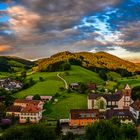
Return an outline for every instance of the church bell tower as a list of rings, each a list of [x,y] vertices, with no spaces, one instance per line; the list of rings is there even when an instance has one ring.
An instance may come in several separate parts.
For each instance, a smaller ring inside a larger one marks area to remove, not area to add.
[[[131,89],[129,85],[127,83],[124,88],[123,94],[124,96],[124,104],[123,108],[125,109],[129,109],[129,107],[132,102],[131,93]]]

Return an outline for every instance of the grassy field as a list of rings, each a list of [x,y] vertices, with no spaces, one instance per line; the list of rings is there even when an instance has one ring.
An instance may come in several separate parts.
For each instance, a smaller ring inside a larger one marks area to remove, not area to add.
[[[33,95],[37,94],[44,95],[53,95],[57,92],[59,92],[59,88],[62,87],[64,87],[64,84],[62,80],[61,80],[57,77],[57,73],[59,73],[59,72],[40,72],[31,75],[27,77],[30,78],[32,77],[36,82],[36,84],[29,88],[25,90],[23,90],[15,94],[15,97],[19,98],[23,98],[27,96],[28,95]],[[60,73],[61,76],[66,80],[68,84],[74,82],[89,82],[91,81],[98,84],[102,84],[103,82],[103,80],[95,73],[85,69],[78,66],[72,66],[72,68],[69,72],[68,70],[69,76],[67,76],[66,77],[65,72],[60,72]],[[39,81],[39,77],[43,77],[44,81],[43,82]]]
[[[73,93],[67,93],[62,95],[60,95],[62,96],[57,98],[58,100],[59,101],[54,104],[49,103],[45,105],[46,111],[44,112],[44,116],[45,115],[49,118],[59,119],[62,118],[67,118],[69,117],[69,113],[70,109],[78,109],[83,108],[83,109],[87,108],[87,99],[86,95],[79,94]]]
[[[81,67],[77,66],[72,66],[72,68],[69,72],[68,70],[69,75],[66,75],[64,71],[61,75],[65,80],[66,80],[68,84],[75,82],[90,82],[90,81],[97,84],[103,84],[104,82],[98,75],[97,73],[91,71]]]

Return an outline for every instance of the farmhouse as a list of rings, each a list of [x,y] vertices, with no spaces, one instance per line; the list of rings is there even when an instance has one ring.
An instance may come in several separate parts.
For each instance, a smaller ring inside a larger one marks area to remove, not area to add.
[[[42,118],[43,103],[42,101],[34,100],[16,99],[18,100],[15,100],[14,104],[8,108],[6,114],[9,115],[16,117],[20,118],[19,119],[19,122],[22,123],[30,122],[33,123],[38,123]]]
[[[42,118],[42,110],[36,106],[32,105],[30,106],[28,106],[22,109],[21,113],[20,111],[19,122],[22,123],[26,123],[28,121],[32,123],[38,123]]]
[[[73,90],[77,90],[79,88],[80,84],[78,83],[72,83],[68,86]]]

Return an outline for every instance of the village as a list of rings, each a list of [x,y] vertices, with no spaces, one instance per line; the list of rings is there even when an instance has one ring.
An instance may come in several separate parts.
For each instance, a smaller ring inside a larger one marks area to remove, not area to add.
[[[109,120],[113,118],[114,117],[118,118],[121,122],[122,123],[128,123],[137,124],[137,123],[139,119],[140,106],[140,102],[139,100],[133,101],[131,97],[131,88],[127,83],[121,91],[117,91],[117,89],[115,94],[109,94],[105,93],[103,94],[99,94],[91,92],[87,95],[87,109],[78,109],[80,108],[75,109],[71,108],[69,112],[69,118],[60,118],[59,122],[62,126],[66,126],[70,128],[66,130],[68,131],[72,129],[75,129],[74,131],[76,132],[76,128],[77,129],[86,127],[85,126],[93,124],[95,122],[102,120]],[[53,96],[40,96],[39,100],[35,100],[33,96],[28,95],[25,99],[16,99],[11,106],[9,106],[6,110],[6,117],[1,120],[1,122],[7,121],[11,119],[8,118],[16,118],[18,123],[20,124],[33,123],[37,123],[42,122],[44,109],[44,104],[53,100]],[[73,90],[77,90],[78,86],[78,84],[77,83],[73,83],[68,86]],[[87,86],[92,90],[96,88],[96,84],[91,84]],[[65,131],[64,129],[64,135],[66,132]]]

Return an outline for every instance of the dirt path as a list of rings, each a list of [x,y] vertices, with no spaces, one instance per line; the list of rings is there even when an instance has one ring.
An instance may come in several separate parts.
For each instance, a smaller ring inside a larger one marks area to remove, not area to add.
[[[59,74],[58,72],[57,77],[63,81],[65,85],[65,88],[68,89],[68,85],[65,79],[60,76],[60,72]]]

